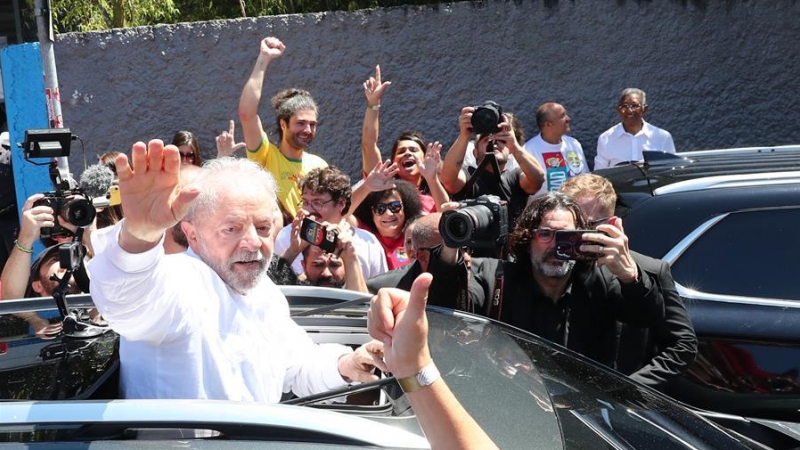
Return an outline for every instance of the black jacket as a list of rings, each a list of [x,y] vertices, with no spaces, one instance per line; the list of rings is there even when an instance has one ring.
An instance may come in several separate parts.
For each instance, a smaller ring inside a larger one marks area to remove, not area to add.
[[[422,272],[421,268],[418,261],[414,262],[393,270],[389,271],[366,280],[367,287],[370,293],[376,294],[379,289],[390,287],[397,288],[410,291],[413,282]]]
[[[663,301],[649,273],[640,269],[640,277],[636,283],[623,284],[607,271],[592,266],[585,270],[573,270],[572,280],[564,296],[555,302],[543,294],[532,275],[530,266],[491,258],[474,258],[469,276],[468,286],[469,298],[459,297],[460,286],[464,286],[466,269],[463,265],[443,264],[435,251],[429,269],[434,278],[428,304],[467,310],[492,317],[499,317],[501,321],[531,332],[612,367],[616,358],[617,321],[648,327],[663,319]],[[497,272],[499,266],[503,272],[502,283],[498,283]],[[492,310],[486,310],[488,305],[493,305]],[[502,291],[497,289],[502,284]]]
[[[662,260],[655,259],[635,252],[631,252],[636,263],[656,280],[657,285],[664,302],[665,318],[650,328],[641,328],[619,323],[618,334],[617,369],[639,382],[654,387],[663,388],[667,382],[686,371],[696,357],[698,341],[690,319],[681,298],[676,289],[669,265]]]

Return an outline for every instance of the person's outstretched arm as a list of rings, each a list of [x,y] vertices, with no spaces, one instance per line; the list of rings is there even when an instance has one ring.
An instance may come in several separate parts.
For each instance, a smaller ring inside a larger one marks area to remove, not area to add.
[[[428,292],[432,279],[431,274],[422,274],[415,280],[410,293],[397,289],[383,289],[372,299],[368,320],[370,336],[384,343],[383,350],[385,364],[398,380],[413,379],[423,370],[435,380],[430,385],[406,389],[406,395],[433,450],[489,450],[498,448],[490,438],[462,406],[441,377],[433,364],[427,342],[428,334],[428,324],[425,310]]]
[[[381,162],[381,154],[378,146],[379,128],[379,110],[383,94],[391,82],[382,82],[380,66],[375,67],[375,76],[368,79],[363,85],[365,95],[367,102],[365,113],[362,126],[362,173],[366,176],[377,164]]]
[[[471,119],[474,109],[473,107],[463,107],[459,116],[459,134],[456,140],[450,148],[444,159],[440,176],[443,185],[449,193],[453,194],[457,193],[463,188],[467,181],[467,177],[462,168],[471,134],[472,130],[471,125]]]
[[[285,48],[284,44],[276,38],[269,37],[261,40],[259,55],[250,76],[243,89],[239,101],[238,112],[243,130],[246,148],[253,151],[257,150],[261,144],[264,135],[262,124],[258,114],[258,107],[261,99],[263,84],[268,66],[272,60],[281,56]]]

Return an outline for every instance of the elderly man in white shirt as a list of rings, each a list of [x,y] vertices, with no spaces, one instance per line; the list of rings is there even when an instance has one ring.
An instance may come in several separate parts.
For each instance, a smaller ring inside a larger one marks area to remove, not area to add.
[[[371,381],[374,361],[367,350],[382,345],[374,341],[354,351],[342,345],[316,345],[290,317],[287,300],[265,274],[274,246],[270,234],[277,202],[273,177],[249,160],[224,158],[209,162],[190,186],[181,186],[178,148],[153,140],[147,146],[139,141],[132,149],[132,168],[125,155],[118,156],[117,165],[125,217],[95,249],[98,253],[89,263],[92,293],[95,303],[114,330],[120,334],[121,388],[125,398],[193,398],[269,402],[278,402],[283,391],[302,396],[343,386],[351,381]],[[165,231],[181,220],[190,248],[185,254],[165,255],[161,242]]]
[[[671,134],[667,131],[647,123],[643,118],[648,108],[645,91],[635,88],[628,88],[621,91],[617,112],[622,121],[599,136],[594,166],[594,170],[611,167],[623,162],[634,161],[639,161],[643,159],[643,151],[662,151],[674,154],[676,150]]]

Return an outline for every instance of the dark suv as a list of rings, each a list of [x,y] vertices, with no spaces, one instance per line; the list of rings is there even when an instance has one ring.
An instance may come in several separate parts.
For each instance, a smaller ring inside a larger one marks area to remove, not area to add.
[[[702,408],[748,416],[800,422],[800,211],[800,146],[749,148],[670,154],[648,153],[644,161],[595,172],[612,180],[618,195],[617,214],[621,217],[632,249],[668,261],[697,333],[700,344],[697,357],[687,374],[669,391],[676,398]]]

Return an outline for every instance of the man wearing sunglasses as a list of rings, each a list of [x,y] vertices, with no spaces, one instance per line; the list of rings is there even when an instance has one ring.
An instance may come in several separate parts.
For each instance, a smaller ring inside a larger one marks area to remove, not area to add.
[[[669,265],[665,262],[631,251],[631,255],[637,264],[656,279],[659,290],[664,301],[665,318],[649,328],[630,327],[620,323],[616,368],[641,383],[660,389],[666,388],[670,380],[679,376],[689,368],[697,353],[697,338],[687,311],[676,289]],[[590,227],[594,228],[613,219],[616,197],[613,185],[605,178],[592,174],[584,174],[569,180],[561,187],[561,191],[573,197],[581,206],[590,221]]]
[[[572,260],[559,259],[556,250],[556,232],[562,230],[587,229],[589,225],[585,215],[573,198],[560,192],[550,192],[532,201],[520,215],[508,241],[510,255],[515,262],[490,258],[473,258],[469,273],[459,259],[458,250],[445,247],[431,260],[430,271],[435,276],[429,303],[462,309],[495,318],[543,337],[613,368],[616,348],[616,321],[649,327],[663,317],[663,301],[650,274],[640,269],[628,252],[627,239],[621,227],[608,224],[597,225],[597,233],[584,233],[580,246],[583,253],[593,255],[590,259]]]
[[[643,159],[643,151],[662,151],[670,153],[676,152],[671,134],[667,131],[649,124],[643,118],[648,109],[645,92],[636,88],[626,88],[621,93],[616,110],[620,118],[621,122],[603,133],[598,137],[597,152],[594,162],[594,170],[610,167],[629,161],[639,161]]]

